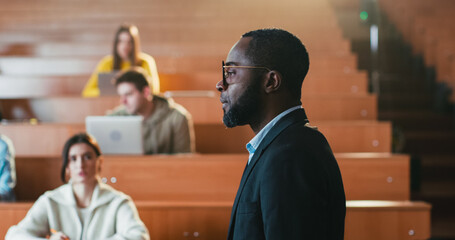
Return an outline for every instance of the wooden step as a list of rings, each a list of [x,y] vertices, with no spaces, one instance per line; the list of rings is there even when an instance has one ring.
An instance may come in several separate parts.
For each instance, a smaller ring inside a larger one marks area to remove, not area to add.
[[[88,98],[83,98],[79,96],[69,96],[65,97],[49,97],[18,99],[8,99],[2,100],[0,104],[3,110],[3,116],[5,119],[16,120],[35,118],[41,122],[70,123],[84,123],[87,116],[94,115],[105,115],[108,111],[113,109],[119,105],[119,97],[115,96],[108,97]],[[315,121],[336,120],[375,120],[377,117],[377,109],[376,96],[368,94],[305,94],[301,96],[303,105],[309,117]],[[163,95],[173,97],[174,101],[185,107],[192,116],[194,123],[221,123],[223,115],[218,93],[214,91],[187,91],[183,92],[168,92]],[[78,111],[68,111],[68,109],[78,109]]]
[[[392,240],[422,240],[430,238],[430,205],[422,202],[396,201],[347,201],[347,208],[345,230],[345,240],[381,240],[385,239]],[[152,239],[178,239],[184,237],[198,237],[206,239],[221,239],[226,238],[232,205],[232,201],[218,202],[183,202],[135,201],[141,219],[147,227]],[[3,217],[0,220],[0,236],[3,236],[11,225],[16,224],[23,218],[33,203],[0,203],[0,212]]]
[[[28,76],[6,75],[0,75],[0,99],[19,98],[32,98],[45,97],[68,96],[79,96],[91,75],[85,75],[53,76]],[[367,94],[367,77],[366,72],[353,72],[341,74],[317,73],[308,74],[302,86],[302,94]],[[202,90],[211,91],[215,90],[215,84],[220,78],[220,71],[214,72],[188,73],[159,73],[160,83],[160,88],[162,92],[171,91],[187,91]]]
[[[134,200],[142,200],[153,199],[163,201],[201,201],[205,200],[216,201],[233,201],[237,190],[244,167],[248,158],[248,154],[185,154],[181,155],[120,156],[114,155],[104,155],[101,178],[107,183],[131,196]],[[409,157],[405,155],[397,155],[385,153],[337,153],[335,155],[341,171],[347,200],[409,200]],[[44,192],[58,187],[61,183],[59,174],[62,159],[58,156],[36,157],[16,157],[16,169],[18,182],[15,189],[17,200],[22,201],[34,201]]]
[[[313,122],[312,125],[317,126],[328,140],[334,152],[391,152],[391,126],[389,122],[364,121],[323,121],[321,122]],[[41,123],[40,123],[31,122],[33,123],[10,123],[0,125],[0,132],[10,137],[15,144],[16,152],[16,156],[59,156],[64,143],[70,136],[86,130],[84,124]],[[246,153],[245,144],[252,139],[254,135],[251,129],[247,126],[245,126],[228,129],[221,123],[217,124],[195,124],[196,151],[200,153]],[[44,135],[47,141],[36,141],[36,139],[42,139]],[[345,136],[350,136],[349,141]]]

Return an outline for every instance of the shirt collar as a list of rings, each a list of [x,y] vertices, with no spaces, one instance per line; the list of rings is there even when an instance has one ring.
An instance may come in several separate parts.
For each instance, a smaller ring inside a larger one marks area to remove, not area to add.
[[[252,157],[259,145],[270,130],[281,118],[293,111],[302,108],[299,104],[298,106],[292,107],[284,111],[278,115],[268,123],[265,127],[261,129],[259,133],[254,137],[246,144],[246,148],[248,151],[250,155],[248,163],[249,163]]]

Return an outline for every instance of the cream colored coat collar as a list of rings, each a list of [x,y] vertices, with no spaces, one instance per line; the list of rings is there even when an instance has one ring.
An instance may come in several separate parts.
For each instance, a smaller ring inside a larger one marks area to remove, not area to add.
[[[114,194],[114,192],[120,193],[108,185],[107,185],[99,181],[94,190],[92,197],[92,201],[88,207],[92,210],[102,205],[107,204],[119,195]],[[69,183],[61,186],[53,191],[49,191],[44,194],[49,198],[60,204],[69,206],[73,207],[77,207],[77,206],[74,194],[72,190],[72,185],[70,181]],[[125,197],[126,199],[126,194]]]

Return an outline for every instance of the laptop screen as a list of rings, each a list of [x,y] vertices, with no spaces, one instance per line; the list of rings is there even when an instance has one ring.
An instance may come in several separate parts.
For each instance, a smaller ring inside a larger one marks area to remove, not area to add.
[[[100,147],[103,154],[144,154],[142,127],[143,116],[88,116],[86,119],[86,132],[95,137]]]
[[[117,89],[116,91],[115,81],[114,77],[118,74],[118,71],[113,71],[111,72],[107,72],[99,73],[98,76],[98,87],[100,91],[100,96],[108,96],[117,95]]]

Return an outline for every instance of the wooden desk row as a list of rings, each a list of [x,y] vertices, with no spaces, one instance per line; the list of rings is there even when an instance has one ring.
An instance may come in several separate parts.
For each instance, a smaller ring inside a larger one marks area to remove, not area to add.
[[[330,11],[310,10],[310,13],[304,13],[309,9],[301,8],[297,10],[287,6],[286,13],[266,14],[267,11],[260,12],[260,5],[246,12],[248,21],[236,21],[236,24],[232,24],[233,12],[237,11],[236,15],[241,13],[245,7],[243,3],[241,7],[237,8],[227,15],[225,13],[230,11],[225,7],[223,14],[208,14],[196,16],[187,14],[175,17],[163,14],[159,15],[151,15],[150,11],[158,9],[156,6],[146,6],[134,11],[135,17],[130,13],[123,17],[111,18],[111,22],[106,23],[102,13],[108,9],[101,9],[97,12],[98,16],[73,16],[73,22],[67,22],[69,14],[64,16],[66,19],[53,18],[48,19],[42,18],[35,21],[22,21],[22,23],[15,23],[12,17],[2,29],[8,35],[14,35],[14,33],[32,33],[30,39],[18,39],[24,41],[37,40],[62,40],[78,42],[84,41],[89,42],[98,40],[111,41],[116,29],[121,22],[138,22],[142,40],[153,40],[161,42],[169,41],[174,42],[225,42],[234,40],[247,31],[274,25],[287,29],[297,35],[305,36],[303,40],[308,39],[309,42],[328,41],[338,42],[343,39],[341,30],[337,25],[334,13]],[[55,27],[45,27],[56,22],[60,23],[54,25]],[[33,19],[33,12],[26,12],[29,16]],[[148,12],[141,14],[140,10]],[[64,8],[57,11],[64,12]],[[297,17],[301,21],[294,21]],[[192,11],[186,8],[186,12]],[[55,14],[53,11],[47,14]]]
[[[79,96],[73,97],[57,97],[37,98],[15,99],[7,99],[1,100],[0,104],[4,119],[20,119],[35,118],[43,122],[68,123],[84,123],[86,117],[92,115],[105,115],[107,111],[112,110],[120,104],[119,97],[115,96],[110,97],[88,98],[83,98]],[[375,95],[365,94],[307,94],[302,96],[302,102],[310,120],[317,121],[336,120],[373,120],[377,119],[377,99]],[[173,97],[175,102],[180,104],[187,109],[192,116],[194,123],[198,124],[207,123],[220,123],[222,119],[223,115],[218,93],[214,91],[186,91],[182,92],[168,92],[163,95]]]
[[[202,72],[220,70],[221,59],[222,60],[226,58],[228,51],[225,53],[219,55],[205,56],[158,56],[154,57],[157,63],[158,71],[166,73],[193,72],[204,71]],[[314,56],[310,55],[310,70],[313,72],[326,72],[328,71],[342,75],[347,72],[353,72],[357,71],[357,57],[354,55],[340,55],[342,56],[326,54]]]
[[[111,53],[111,46],[112,38],[117,28],[113,28],[108,34],[91,34],[87,36],[83,34],[77,34],[71,33],[63,34],[59,32],[47,35],[40,31],[31,31],[17,32],[17,30],[0,32],[0,51],[1,55],[14,56],[59,57],[82,57],[95,56],[100,57]],[[234,43],[238,41],[240,34],[256,28],[252,27],[251,28],[239,29],[236,33],[229,36],[225,36],[221,42],[215,39],[204,39],[204,41],[194,40],[183,40],[184,36],[167,36],[163,40],[163,36],[157,39],[155,33],[148,38],[141,36],[143,41],[142,46],[143,51],[154,56],[171,56],[192,55],[194,56],[220,54],[225,57]],[[327,40],[322,39],[332,36],[332,32],[339,32],[340,30],[332,30],[323,30],[327,33],[330,32],[330,36],[326,36],[319,34],[315,34],[317,30],[307,31],[312,33],[316,36],[316,40],[305,40],[309,37],[301,37],[311,56],[324,55],[339,55],[352,54],[349,40],[338,38]],[[212,30],[206,30],[205,34],[209,33],[214,34]],[[71,48],[72,44],[75,44],[75,49]],[[56,44],[55,48],[52,47]]]
[[[68,96],[79,96],[88,80],[90,75],[61,76],[28,76],[0,75],[0,99],[13,98],[28,98],[45,97]],[[368,81],[366,72],[349,72],[342,74],[333,74],[323,73],[319,74],[310,70],[309,74],[304,81],[302,88],[302,95],[313,94],[366,94]],[[160,73],[160,88],[161,92],[180,90],[192,91],[201,90],[211,91],[215,90],[215,85],[221,77],[220,70],[216,72],[188,73]]]
[[[74,57],[103,56],[111,53],[113,47],[109,44],[112,40],[112,35],[118,26],[112,28],[112,33],[104,39],[89,41],[82,39],[80,41],[72,40],[63,41],[48,39],[45,36],[26,31],[20,32],[15,30],[8,34],[0,32],[0,36],[6,36],[0,40],[0,54],[7,56],[25,56],[48,57]],[[201,42],[179,42],[179,43],[163,41],[159,41],[152,38],[148,39],[142,36],[141,48],[143,52],[151,54],[153,56],[207,56],[216,54],[219,55],[226,55],[229,50],[238,39],[238,34],[235,34],[231,41],[199,43]],[[331,56],[336,55],[347,55],[352,54],[349,41],[342,39],[325,43],[321,42],[311,44],[303,38],[305,44],[308,48],[311,57],[318,55],[324,56],[325,55]],[[325,48],[317,47],[321,44],[325,44]],[[25,39],[23,37],[30,37]]]
[[[391,152],[391,124],[388,122],[366,121],[335,122],[329,121],[323,121],[321,122],[312,122],[327,138],[334,152]],[[85,124],[72,124],[50,123],[35,124],[21,123],[11,123],[4,125],[0,125],[0,132],[10,137],[15,144],[16,152],[17,156],[39,156],[58,155],[61,153],[64,142],[71,136],[78,132],[85,131]],[[200,153],[245,153],[245,144],[252,139],[254,135],[249,126],[245,126],[228,129],[221,123],[216,124],[195,124],[196,147],[196,151]]]
[[[209,1],[201,1],[198,5],[172,1],[163,1],[150,3],[145,1],[137,1],[132,5],[127,5],[121,2],[117,2],[113,3],[104,1],[89,3],[83,6],[77,3],[52,1],[48,0],[37,6],[33,4],[5,4],[1,20],[6,19],[10,19],[13,24],[19,25],[21,29],[29,27],[35,21],[37,25],[51,22],[58,22],[59,20],[66,24],[72,18],[79,20],[84,24],[92,23],[94,25],[100,24],[96,20],[100,19],[101,24],[113,19],[138,22],[144,25],[159,25],[158,20],[167,20],[162,23],[165,27],[171,22],[189,20],[198,21],[205,20],[212,20],[216,22],[224,22],[228,20],[229,14],[239,22],[240,26],[248,25],[248,21],[239,21],[236,17],[242,16],[255,23],[263,19],[267,16],[266,11],[273,7],[278,11],[269,18],[276,20],[280,17],[288,21],[298,18],[306,21],[294,21],[294,25],[307,26],[329,23],[336,21],[333,11],[327,1],[307,1],[303,2],[289,1],[279,5],[274,2],[266,2],[252,1],[247,4],[239,1],[233,1],[229,3],[220,3],[214,4]],[[20,18],[21,14],[27,14],[31,17],[24,19]],[[198,11],[206,14],[194,14]],[[77,26],[78,20],[72,24]],[[204,26],[211,26],[208,22]],[[54,28],[59,29],[60,25],[58,25]],[[307,22],[313,18],[313,22]],[[264,23],[264,27],[270,25]],[[250,13],[250,15],[245,15],[245,13]],[[225,28],[231,27],[234,27],[229,25]],[[144,17],[144,20],[138,17]]]
[[[266,2],[252,1],[247,4],[239,1],[213,4],[209,1],[201,1],[198,5],[169,1],[159,3],[155,2],[135,1],[135,5],[126,5],[121,2],[112,3],[103,1],[90,3],[83,6],[72,3],[46,0],[40,6],[23,6],[12,4],[8,4],[4,6],[0,20],[11,20],[8,25],[2,27],[6,28],[17,25],[19,30],[27,30],[36,25],[39,30],[44,29],[44,24],[60,21],[64,23],[51,29],[62,30],[62,26],[70,25],[71,30],[80,30],[80,25],[84,26],[93,23],[89,29],[107,27],[117,27],[119,23],[111,20],[122,20],[136,22],[142,26],[156,27],[160,25],[159,20],[166,20],[161,23],[165,29],[173,24],[181,22],[191,25],[202,25],[202,27],[220,26],[217,24],[226,24],[230,13],[238,25],[226,25],[228,29],[258,24],[268,16],[266,11],[275,6],[276,12],[269,18],[279,23],[288,22],[297,18],[303,21],[293,21],[294,26],[329,26],[337,20],[333,10],[327,1],[313,1],[307,2],[288,1],[279,5],[273,2]],[[213,24],[208,23],[204,24],[203,20],[214,20]],[[28,15],[28,19],[20,18],[21,14]],[[193,14],[198,11],[206,14]],[[235,18],[241,16],[245,17],[242,19]],[[71,22],[71,18],[78,20]],[[248,18],[249,21],[240,21]],[[264,26],[270,25],[265,22]]]
[[[90,75],[102,57],[69,57],[0,57],[0,69],[2,73],[6,75],[29,76],[56,76],[79,75]],[[182,73],[205,72],[221,72],[220,65],[222,60],[226,58],[229,49],[226,49],[224,54],[205,56],[155,56],[158,71],[164,73]],[[357,57],[354,55],[348,55],[336,56],[327,55],[325,56],[313,56],[311,59],[311,72],[326,72],[329,70],[333,73],[343,74],[347,72],[355,72],[357,67]]]
[[[151,239],[169,240],[182,239],[225,239],[227,235],[232,202],[218,201],[186,202],[135,201],[139,214],[149,231]],[[348,201],[345,226],[345,240],[352,240],[422,240],[430,238],[430,205],[422,202],[396,201]],[[0,236],[4,236],[10,226],[18,223],[25,215],[33,203],[0,203]]]
[[[233,202],[248,155],[244,154],[183,154],[181,155],[123,156],[105,155],[102,167],[102,180],[107,183],[131,196],[134,200],[185,201],[229,201]],[[397,155],[386,153],[339,153],[335,155],[341,171],[347,199],[352,200],[409,200],[410,195],[409,184],[409,157],[405,155]],[[33,201],[46,191],[56,188],[62,184],[60,179],[61,157],[57,156],[41,157],[18,157],[16,161],[17,185],[15,190],[18,201]]]

